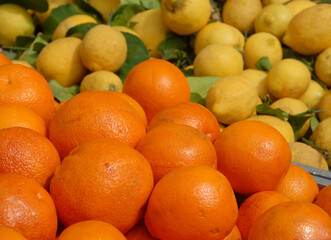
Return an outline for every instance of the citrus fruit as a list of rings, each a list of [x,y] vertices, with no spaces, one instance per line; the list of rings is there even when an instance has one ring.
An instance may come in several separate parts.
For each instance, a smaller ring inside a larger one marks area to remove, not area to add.
[[[224,239],[225,240],[242,240],[241,234],[236,224],[235,226],[231,231]]]
[[[313,132],[312,137],[312,139],[317,146],[328,149],[331,149],[331,117],[328,117],[320,122]],[[329,161],[328,162],[329,166],[331,165]]]
[[[0,52],[0,65],[9,64],[11,64],[12,63],[10,59],[4,54]]]
[[[316,6],[316,2],[312,1],[302,0],[297,0],[293,1],[290,1],[285,4],[291,11],[293,15],[294,16],[305,9],[315,6]]]
[[[106,0],[88,0],[88,3],[94,8],[101,13],[102,16],[105,21],[108,21],[109,17],[110,14],[115,12],[119,7],[121,5],[121,1],[119,0],[110,0],[112,1]]]
[[[146,226],[142,225],[138,225],[134,227],[131,230],[125,234],[126,239],[129,240],[156,240],[150,234],[147,229]]]
[[[309,105],[309,107],[313,109],[317,109],[321,99],[323,96],[325,92],[325,90],[318,82],[314,81],[310,81],[310,83],[307,89],[298,99],[302,101],[305,105]]]
[[[71,2],[73,0],[47,0],[48,6],[48,7],[47,11],[44,12],[40,12],[36,11],[35,14],[36,17],[40,26],[43,27],[43,24],[45,20],[49,17],[53,9],[54,9],[63,5],[65,5]]]
[[[329,47],[319,54],[318,55],[315,62],[314,67],[315,72],[317,76],[327,87],[331,87],[331,47]]]
[[[267,77],[267,72],[255,69],[246,69],[240,74],[250,80],[256,88],[258,94],[260,98],[264,98],[267,94],[267,89],[266,85]]]
[[[318,117],[321,121],[327,118],[331,117],[331,92],[329,89],[327,92],[326,90],[323,96],[322,96],[318,105],[318,109],[322,110],[319,114],[318,112]]]
[[[331,215],[331,185],[328,185],[320,190],[318,194],[317,194],[313,203],[319,206],[320,207],[329,214],[330,217]]]
[[[2,239],[19,240],[26,240],[26,238],[22,235],[19,233],[8,227],[0,226],[0,238]]]
[[[103,70],[99,70],[101,71],[96,71],[85,75],[80,84],[80,92],[89,91],[116,91],[121,92],[122,90],[123,84],[119,76],[112,72]]]

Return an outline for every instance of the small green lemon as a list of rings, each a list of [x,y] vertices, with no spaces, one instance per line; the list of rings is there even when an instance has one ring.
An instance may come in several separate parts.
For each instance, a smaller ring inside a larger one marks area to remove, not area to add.
[[[81,82],[80,87],[80,92],[87,91],[114,91],[121,92],[122,90],[123,85],[121,80],[115,73],[103,70],[101,70],[86,75]]]

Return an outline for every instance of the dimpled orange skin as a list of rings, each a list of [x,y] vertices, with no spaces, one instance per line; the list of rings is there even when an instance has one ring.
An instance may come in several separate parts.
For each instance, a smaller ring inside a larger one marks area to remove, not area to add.
[[[49,125],[49,138],[57,149],[62,159],[70,153],[70,151],[80,144],[87,141],[98,138],[111,138],[116,139],[132,147],[136,146],[140,140],[146,133],[146,128],[145,124],[137,112],[127,101],[111,92],[93,91],[88,91],[77,94],[73,97],[55,111]]]
[[[134,227],[131,230],[125,234],[125,236],[127,239],[128,240],[156,240],[150,234],[147,229],[146,226],[142,225],[138,226],[138,225]]]
[[[320,190],[320,191],[316,196],[316,197],[313,203],[319,206],[320,207],[330,215],[331,218],[331,185],[329,185]]]
[[[52,91],[45,78],[39,73],[35,70],[31,68],[24,66],[20,64],[8,64],[0,66],[0,104],[7,104],[11,103],[20,104],[24,105],[34,111],[38,114],[48,123],[54,110],[54,97]]]
[[[274,189],[283,175],[288,170],[291,160],[291,150],[285,138],[273,127],[263,122],[253,121],[241,121],[230,125],[224,129],[214,143],[218,158],[217,169],[227,177],[231,184],[235,192],[245,195],[249,195],[261,191]]]
[[[124,82],[122,92],[127,94],[136,100],[143,108],[146,114],[148,123],[149,123],[155,114],[165,108],[177,104],[177,103],[189,101],[191,96],[189,84],[185,76],[180,69],[173,64],[165,60],[159,59],[150,59],[142,62],[132,68]]]

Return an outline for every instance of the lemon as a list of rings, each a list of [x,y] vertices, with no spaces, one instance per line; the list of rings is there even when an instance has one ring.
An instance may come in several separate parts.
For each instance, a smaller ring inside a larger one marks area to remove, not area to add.
[[[103,70],[101,70],[86,75],[81,82],[80,87],[80,92],[87,91],[114,91],[121,92],[122,90],[123,85],[121,80],[115,73]]]
[[[256,90],[252,86],[248,79],[240,75],[233,75],[228,77],[223,78],[217,81],[212,85],[207,94],[206,101],[206,106],[215,116],[220,123],[225,124],[231,124],[238,121],[244,120],[252,116],[256,112],[255,108],[259,100]]]
[[[236,47],[243,51],[244,44],[245,42],[245,38],[243,34],[239,30],[232,26],[225,23],[219,22],[212,22],[203,27],[197,34],[194,43],[194,50],[196,55],[205,47],[211,44],[216,43],[221,43]]]
[[[314,67],[315,67],[315,72],[317,76],[327,87],[331,87],[331,47],[328,48],[324,50],[324,51],[317,56]]]
[[[55,80],[65,87],[73,85],[79,83],[86,74],[87,70],[83,65],[80,59],[79,54],[79,47],[81,46],[82,40],[72,37],[68,37],[64,38],[61,38],[51,42],[43,48],[37,58],[36,63],[36,67],[39,72],[48,80]]]
[[[215,43],[210,45],[209,45],[201,50],[195,58],[193,62],[193,68],[195,76],[209,76],[224,77],[232,75],[237,75],[242,73],[243,69],[243,58],[241,54],[234,47],[220,43]]]
[[[87,23],[97,23],[97,21],[92,17],[88,15],[84,14],[79,14],[68,17],[64,20],[58,25],[53,33],[52,38],[53,41],[59,38],[62,38],[66,36],[67,31],[71,28],[80,24]]]
[[[37,19],[40,26],[42,26],[44,22],[49,16],[50,15],[52,10],[60,6],[65,5],[71,2],[70,0],[47,0],[48,4],[48,10],[44,12],[35,12],[35,15]]]
[[[319,152],[315,149],[304,143],[300,142],[290,142],[289,145],[291,150],[291,154],[292,156],[291,161],[307,165],[313,167],[328,171],[329,169],[327,162],[321,153]]]
[[[289,1],[290,0],[262,0],[262,4],[264,7],[269,5],[271,4],[275,4],[275,3],[279,4],[283,4]]]
[[[242,75],[251,81],[252,83],[255,87],[260,98],[262,98],[266,97],[267,93],[266,80],[267,82],[267,72],[255,69],[246,69],[240,74]]]
[[[293,98],[282,98],[277,100],[270,105],[271,108],[278,109],[276,108],[283,110],[283,111],[292,115],[294,115],[302,113],[308,111],[308,107],[301,101],[297,99]],[[310,120],[308,119],[302,127],[296,137],[299,139],[304,136],[307,131],[308,131],[309,127]]]
[[[320,122],[314,131],[312,135],[312,138],[315,144],[320,147],[328,149],[330,153],[331,145],[331,117],[328,117]],[[330,167],[331,165],[331,161],[329,161],[328,163]]]
[[[32,37],[34,35],[35,27],[32,18],[28,12],[24,8],[19,5],[9,3],[7,4],[1,4],[0,7],[0,45],[10,46],[15,45],[17,36],[28,36]]]
[[[128,33],[134,35],[139,38],[140,38],[139,34],[133,30],[127,27],[123,26],[112,26],[112,28],[118,31]]]
[[[16,60],[14,59],[10,61],[14,64],[21,64],[21,65],[35,69],[35,67],[28,62],[24,60]]]
[[[233,26],[239,30],[243,33],[247,32],[249,34],[253,33],[254,29],[254,21],[256,17],[262,9],[262,5],[260,0],[227,0],[223,6],[222,11],[222,16],[224,23],[226,23]]]
[[[317,109],[320,101],[325,92],[325,91],[321,85],[315,81],[311,80],[308,89],[299,97],[299,101],[300,100],[307,105],[308,104],[310,108],[315,109]]]
[[[100,12],[102,16],[105,21],[108,21],[109,17],[109,15],[111,12],[115,12],[119,7],[121,3],[120,2],[122,1],[118,0],[88,0],[88,3],[99,12]]]
[[[162,17],[165,24],[170,30],[180,35],[190,35],[197,32],[206,25],[211,15],[211,6],[209,0],[161,0],[161,7]]]
[[[270,92],[272,96],[279,99],[284,97],[299,98],[308,88],[311,80],[311,76],[310,72],[306,66],[299,60],[293,59],[287,58],[289,59],[284,59],[275,64],[268,73],[267,82],[267,86],[268,92]]]
[[[295,138],[294,133],[292,127],[289,122],[286,121],[274,116],[266,115],[256,115],[258,116],[253,116],[247,119],[247,120],[251,120],[264,122],[270,125],[279,131],[286,140],[286,141],[290,143],[295,141]]]
[[[331,94],[330,90],[323,95],[319,103],[318,108],[319,109],[323,111],[319,113],[318,116],[320,120],[323,120],[327,118],[331,117]]]
[[[136,14],[128,21],[128,24],[135,23],[133,30],[139,35],[141,39],[144,43],[149,51],[149,55],[152,57],[157,58],[161,57],[158,51],[158,47],[160,43],[166,39],[167,33],[169,30],[164,23],[162,19],[161,10],[157,9],[151,9],[149,10],[143,11]]]
[[[271,34],[263,32],[258,32],[260,33],[255,33],[249,36],[247,39],[245,47],[245,53],[246,57],[245,64],[245,68],[256,68],[255,65],[262,57],[268,57],[271,67],[281,60],[283,56],[283,53],[281,43],[278,38]]]
[[[267,32],[272,34],[281,39],[285,32],[291,19],[292,19],[293,15],[290,9],[285,5],[277,3],[273,4],[271,4],[263,8],[257,16],[254,22],[254,26],[255,32]]]
[[[106,70],[113,72],[119,70],[124,63],[126,59],[127,51],[127,45],[126,40],[122,33],[118,31],[113,29],[110,25],[101,24],[94,27],[87,32],[82,41],[79,52],[81,60],[84,66],[91,71]]]
[[[289,1],[286,5],[291,11],[293,15],[294,16],[303,10],[310,7],[316,6],[316,3],[312,1],[304,0],[298,0],[294,1]]]
[[[304,55],[313,55],[318,54],[323,51],[327,48],[331,46],[331,4],[319,4],[317,5],[306,9],[300,12],[293,17],[289,24],[284,36],[282,40],[284,44],[285,44],[297,52]]]

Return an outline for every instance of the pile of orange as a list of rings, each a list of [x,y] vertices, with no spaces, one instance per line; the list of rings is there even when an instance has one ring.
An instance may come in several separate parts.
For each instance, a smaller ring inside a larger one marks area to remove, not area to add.
[[[331,191],[330,185],[320,191],[315,180],[306,170],[291,163],[291,150],[285,138],[274,128],[263,122],[247,120],[234,123],[221,130],[214,115],[204,106],[191,102],[188,82],[176,66],[164,60],[147,60],[133,68],[124,84],[123,92],[85,91],[56,106],[53,94],[45,78],[33,69],[8,62],[5,57],[0,55],[0,184],[0,239],[56,240],[91,239],[141,240],[154,239],[170,240],[247,239],[272,239],[276,236],[285,239],[331,239],[330,197]]]

